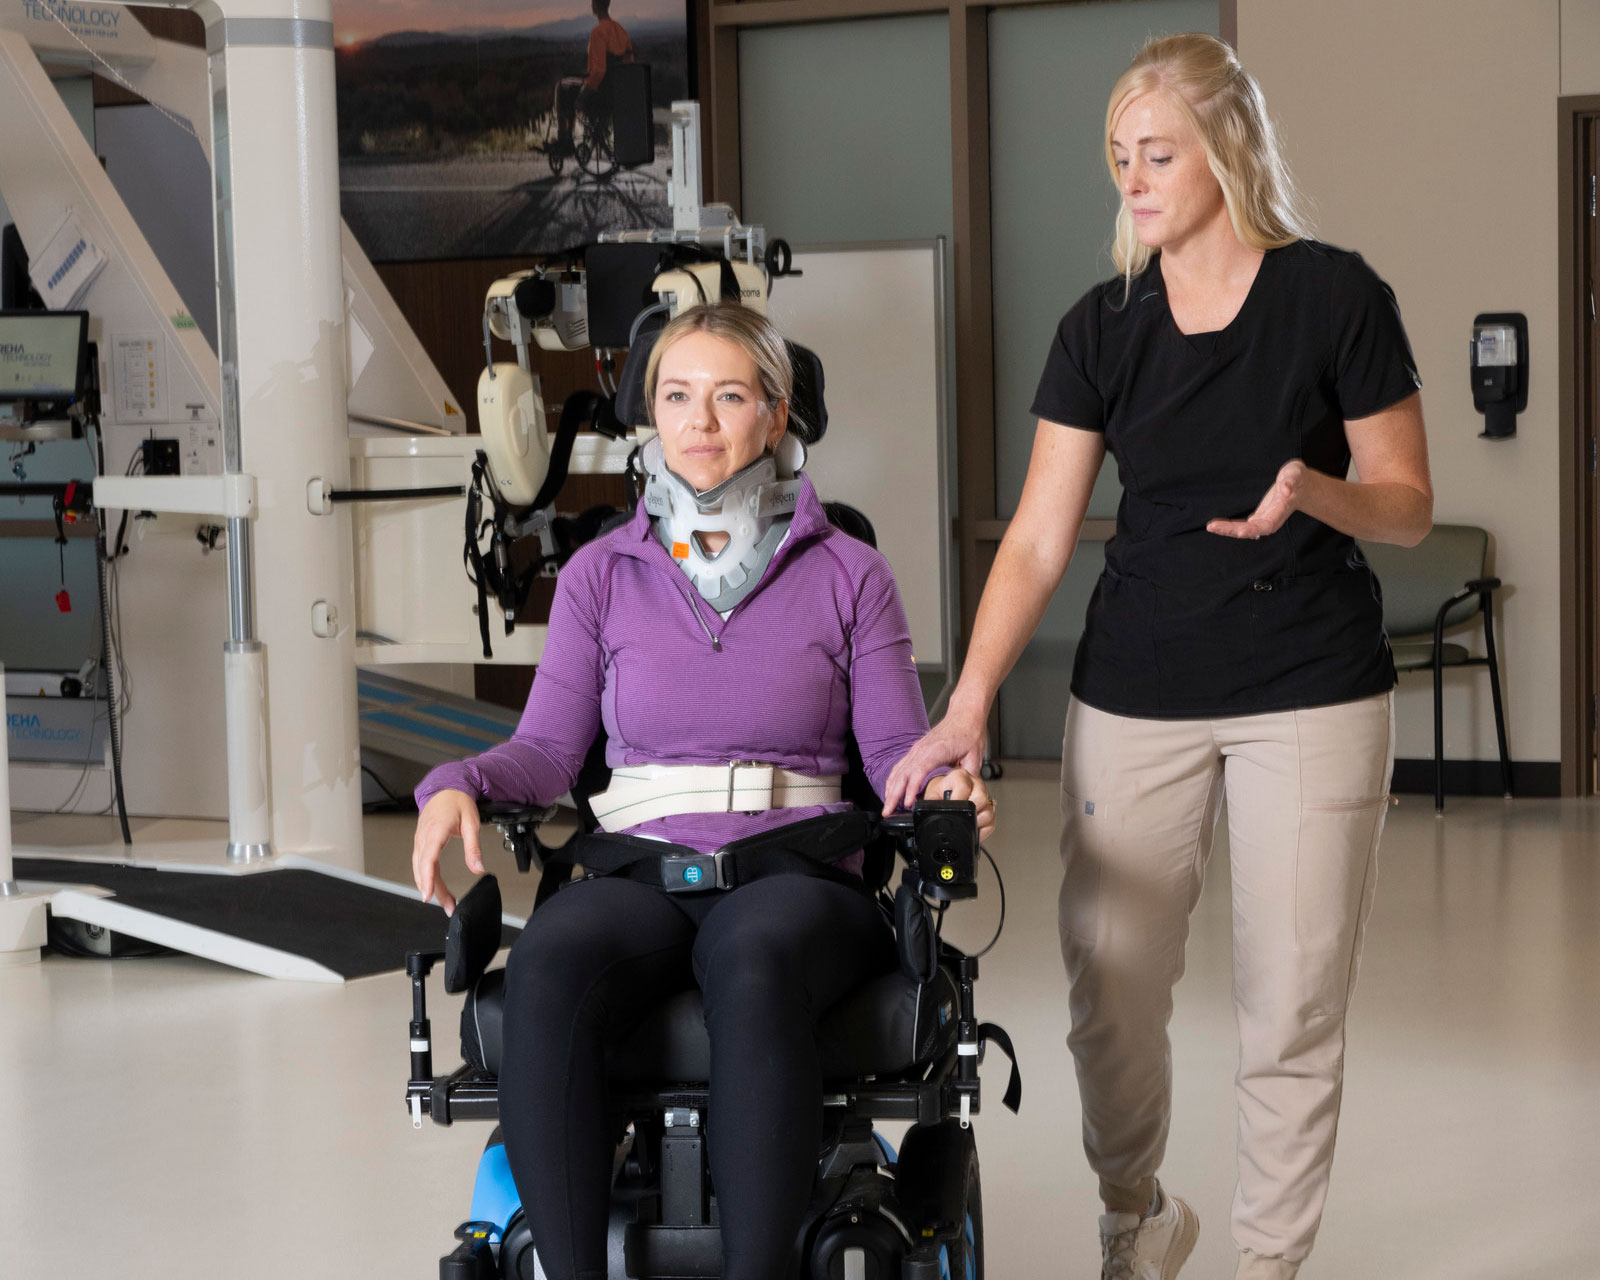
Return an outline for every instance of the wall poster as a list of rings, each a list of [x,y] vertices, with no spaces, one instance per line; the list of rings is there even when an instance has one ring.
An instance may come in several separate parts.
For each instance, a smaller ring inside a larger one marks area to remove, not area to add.
[[[333,0],[342,214],[371,260],[385,262],[546,254],[593,240],[601,231],[671,225],[666,183],[672,154],[666,112],[671,101],[691,96],[687,0],[591,0],[585,12],[583,0]],[[629,61],[648,65],[655,124],[654,160],[631,168],[616,165],[609,119],[610,71]]]

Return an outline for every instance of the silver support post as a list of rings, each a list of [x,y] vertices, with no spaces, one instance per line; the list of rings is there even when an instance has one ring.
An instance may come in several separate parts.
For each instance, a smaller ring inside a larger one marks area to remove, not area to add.
[[[228,859],[238,863],[272,857],[265,650],[254,634],[251,527],[249,519],[231,518],[228,524],[230,638],[224,650],[224,693],[228,751],[229,829]]]
[[[235,517],[227,521],[229,637],[224,649],[224,706],[226,725],[229,830],[228,859],[238,863],[272,857],[265,651],[255,634],[252,529],[250,519]],[[209,59],[212,84],[215,219],[224,470],[235,475],[244,471],[238,383],[238,334],[232,206],[232,180],[226,63],[218,48]]]
[[[234,643],[254,642],[254,620],[251,527],[248,519],[235,517],[227,521],[228,592],[229,598],[230,641]]]

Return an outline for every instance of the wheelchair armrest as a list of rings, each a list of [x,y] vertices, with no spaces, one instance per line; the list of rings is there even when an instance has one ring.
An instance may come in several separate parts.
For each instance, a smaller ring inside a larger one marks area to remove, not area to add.
[[[536,865],[542,866],[545,848],[538,839],[537,832],[539,826],[553,817],[557,811],[555,806],[540,806],[500,802],[488,802],[480,800],[478,804],[479,822],[492,822],[500,830],[505,848],[514,855],[518,870],[525,873]]]

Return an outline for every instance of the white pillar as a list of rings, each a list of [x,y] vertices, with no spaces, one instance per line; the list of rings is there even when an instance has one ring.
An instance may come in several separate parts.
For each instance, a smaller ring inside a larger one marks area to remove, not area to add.
[[[14,878],[9,781],[8,730],[0,739],[0,968],[38,961],[45,941],[45,898],[40,895],[23,895]],[[4,666],[0,663],[0,723],[5,721],[6,704]]]
[[[229,661],[257,663],[255,642],[264,656],[264,678],[230,680],[230,745],[259,742],[259,727],[245,723],[264,694],[269,833],[262,822],[232,833],[237,853],[301,853],[354,870],[363,869],[354,630],[353,556],[349,510],[341,505],[324,517],[309,512],[306,489],[313,478],[346,488],[349,474],[346,372],[332,26],[328,0],[206,0],[195,6],[207,24],[214,112],[220,350],[226,468],[257,477],[258,516],[230,529],[239,563]]]

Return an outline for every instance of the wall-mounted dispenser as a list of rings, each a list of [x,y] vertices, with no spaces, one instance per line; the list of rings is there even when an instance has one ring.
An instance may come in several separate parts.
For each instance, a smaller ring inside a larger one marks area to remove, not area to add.
[[[1485,430],[1479,434],[1484,438],[1499,439],[1515,436],[1516,415],[1526,409],[1528,396],[1528,330],[1526,316],[1521,313],[1481,313],[1474,318],[1470,364],[1474,407],[1485,415]]]

